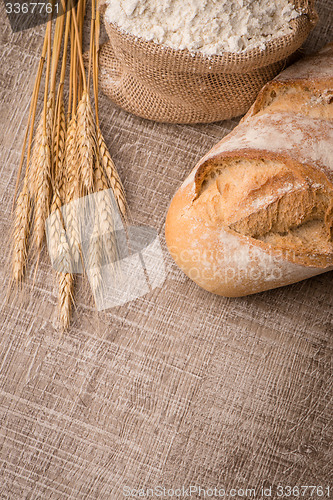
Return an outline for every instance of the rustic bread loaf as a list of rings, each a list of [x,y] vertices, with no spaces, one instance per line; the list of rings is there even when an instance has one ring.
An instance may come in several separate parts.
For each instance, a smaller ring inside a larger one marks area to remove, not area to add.
[[[202,288],[218,294],[228,296],[242,296],[293,283],[333,269],[333,44],[329,44],[316,55],[304,59],[287,69],[262,89],[256,101],[237,127],[208,153],[198,164],[173,198],[166,220],[166,240],[171,255],[182,270]]]

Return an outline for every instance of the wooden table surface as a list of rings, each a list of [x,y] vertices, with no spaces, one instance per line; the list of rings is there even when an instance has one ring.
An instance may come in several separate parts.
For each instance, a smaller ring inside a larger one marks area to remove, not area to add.
[[[84,278],[78,278],[76,307],[70,330],[61,336],[57,328],[55,279],[47,255],[43,253],[34,287],[31,272],[20,293],[5,300],[9,278],[9,243],[12,224],[12,201],[31,93],[43,39],[44,26],[13,34],[1,2],[0,61],[0,184],[1,278],[2,284],[0,359],[0,499],[122,499],[132,489],[160,487],[175,488],[196,485],[205,488],[255,488],[259,499],[261,486],[273,486],[272,498],[277,498],[277,486],[313,485],[327,487],[332,476],[332,272],[288,287],[240,299],[230,299],[214,296],[198,288],[177,269],[166,251],[164,237],[165,214],[173,194],[199,158],[238,123],[238,119],[207,125],[168,125],[149,122],[126,113],[101,94],[100,101],[101,127],[124,184],[134,224],[149,225],[158,231],[163,248],[167,275],[164,285],[129,303],[101,313],[96,312]],[[319,23],[305,44],[304,52],[313,52],[333,39],[333,0],[318,0]],[[191,498],[202,498],[197,491]]]

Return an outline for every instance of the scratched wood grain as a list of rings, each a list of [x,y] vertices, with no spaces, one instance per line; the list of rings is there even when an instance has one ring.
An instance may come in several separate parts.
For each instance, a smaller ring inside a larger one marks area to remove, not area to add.
[[[0,189],[1,273],[2,285],[0,355],[0,498],[13,500],[30,499],[122,499],[125,485],[131,488],[190,486],[233,488],[307,484],[327,486],[332,477],[332,301],[333,287],[332,272],[289,287],[241,299],[227,299],[211,295],[195,286],[174,266],[165,249],[163,232],[165,215],[173,194],[196,162],[208,149],[236,125],[237,120],[208,125],[186,126],[156,124],[129,115],[101,96],[101,126],[125,186],[134,223],[152,225],[159,233],[165,252],[167,279],[164,286],[133,302],[97,315],[82,278],[78,280],[78,299],[71,330],[60,337],[56,327],[56,288],[47,256],[43,255],[34,288],[30,277],[19,295],[5,301],[8,281],[8,243],[11,227],[11,206],[29,102],[43,38],[43,26],[13,35],[1,2],[0,61]],[[333,38],[332,0],[318,0],[320,22],[305,45],[305,52],[315,51]]]

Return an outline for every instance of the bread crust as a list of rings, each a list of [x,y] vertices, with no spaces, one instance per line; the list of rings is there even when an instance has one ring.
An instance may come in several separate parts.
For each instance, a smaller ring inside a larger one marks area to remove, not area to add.
[[[333,269],[333,266],[329,268],[323,268],[301,265],[293,262],[293,253],[279,250],[248,237],[240,235],[225,227],[211,226],[205,218],[191,210],[193,198],[193,185],[189,184],[178,191],[173,199],[166,218],[166,239],[169,251],[175,262],[183,271],[186,275],[204,289],[210,292],[228,297],[240,297],[279,287],[297,282]]]
[[[240,166],[231,171],[230,177],[231,181],[235,171],[235,192],[245,186],[253,197],[253,191],[258,187],[258,200],[269,211],[273,197],[278,205],[283,197],[278,190],[284,188],[281,193],[294,192],[297,200],[298,192],[320,192],[316,199],[324,199],[325,216],[319,216],[316,203],[322,207],[321,202],[310,201],[315,221],[301,233],[318,235],[316,220],[322,218],[329,232],[333,210],[333,122],[319,109],[319,116],[314,117],[299,109],[289,109],[283,96],[277,106],[269,107],[265,96],[272,90],[282,86],[286,89],[295,89],[304,105],[304,99],[312,99],[310,95],[303,96],[304,89],[299,83],[315,92],[324,92],[333,88],[333,44],[329,44],[317,57],[310,57],[289,68],[263,89],[255,103],[237,127],[216,145],[201,159],[173,198],[166,219],[166,240],[169,250],[177,265],[194,281],[204,289],[217,294],[232,297],[243,296],[290,284],[333,269],[333,246],[329,235],[326,250],[310,251],[299,237],[279,235],[275,238],[251,237],[234,230],[225,222],[221,202],[221,194],[217,178],[221,181],[221,173],[238,159]],[[235,204],[235,210],[243,210],[249,198],[248,194],[242,199],[236,196],[228,195]],[[256,166],[249,169],[247,162],[265,162],[262,169]],[[263,192],[271,194],[265,206]],[[291,182],[289,187],[286,171],[290,173]],[[299,211],[300,207],[295,205],[289,210]],[[223,180],[225,189],[230,188],[229,183]],[[264,180],[258,180],[256,168]],[[305,214],[301,213],[299,220],[305,220]],[[321,70],[323,62],[329,67]],[[251,178],[249,170],[254,172]]]
[[[327,93],[323,100],[323,104],[330,104],[332,95],[329,91],[333,91],[333,42],[327,45],[316,54],[307,57],[297,62],[286,69],[265,85],[259,93],[256,100],[242,120],[244,121],[255,115],[264,109],[270,94],[283,89],[296,90],[300,93],[309,93],[313,96],[321,96],[323,91]],[[287,99],[287,104],[289,104],[289,111],[296,112],[305,110],[295,109]]]

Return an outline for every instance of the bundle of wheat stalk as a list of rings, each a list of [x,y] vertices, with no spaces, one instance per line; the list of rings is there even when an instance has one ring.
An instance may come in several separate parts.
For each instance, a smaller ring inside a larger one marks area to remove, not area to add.
[[[111,189],[122,217],[126,220],[126,202],[123,187],[100,129],[98,117],[98,62],[100,18],[98,7],[93,0],[90,39],[89,62],[87,74],[84,67],[82,51],[82,36],[85,13],[85,0],[79,0],[76,7],[70,0],[62,0],[62,6],[65,13],[56,19],[52,37],[52,18],[47,23],[43,47],[32,97],[28,122],[22,153],[15,196],[18,190],[24,162],[26,166],[21,191],[16,201],[13,237],[12,268],[13,281],[18,284],[22,282],[30,253],[37,255],[37,265],[45,237],[45,222],[51,213],[59,214],[48,227],[48,244],[57,247],[57,253],[68,259],[70,248],[70,258],[75,262],[81,258],[79,231],[75,217],[71,220],[70,210],[66,222],[66,232],[62,226],[61,207],[93,192]],[[59,292],[59,319],[63,329],[69,326],[73,302],[74,276],[64,262],[63,269],[57,272]],[[96,224],[103,226],[102,230],[110,235],[113,227],[112,211],[107,203],[102,203],[97,212]],[[38,96],[46,63],[43,111],[38,126],[34,127]],[[69,90],[67,111],[65,110],[64,89],[67,70]],[[99,261],[98,237],[93,240],[95,247],[90,253]],[[91,74],[93,79],[94,111],[89,94]]]

